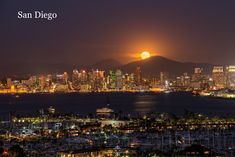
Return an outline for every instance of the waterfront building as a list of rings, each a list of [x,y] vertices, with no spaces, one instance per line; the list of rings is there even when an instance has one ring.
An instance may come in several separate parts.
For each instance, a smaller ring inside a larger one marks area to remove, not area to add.
[[[181,77],[177,76],[179,77],[176,77],[176,87],[181,87],[182,85]]]
[[[203,73],[203,68],[195,68],[194,71],[194,73],[192,74],[190,87],[197,90],[200,89],[204,88],[203,87],[203,84],[206,83],[206,78],[204,74]]]
[[[225,76],[226,74],[225,78],[226,76],[225,80],[225,83],[227,88],[231,88],[234,89],[235,87],[235,66],[233,65],[228,65],[230,66],[226,66],[226,71],[224,72],[226,72]]]
[[[160,72],[160,84],[165,86],[167,84],[165,83],[169,81],[169,73],[167,72]]]
[[[79,73],[77,69],[74,69],[72,73],[72,82],[73,88],[77,89],[79,84]]]
[[[78,91],[83,92],[89,92],[91,88],[90,85],[86,84],[81,84],[80,86],[80,90]]]
[[[69,73],[65,72],[63,74],[63,80],[64,84],[68,84],[68,74]]]
[[[101,71],[97,69],[98,70],[91,70],[93,71],[89,73],[89,79],[91,87],[91,91],[102,91],[105,84],[105,72],[103,71]]]
[[[194,82],[202,82],[203,78],[204,78],[203,73],[203,69],[201,68],[195,68],[194,71],[193,75],[192,73],[192,77],[191,81]]]
[[[142,81],[141,68],[140,66],[137,66],[134,72],[134,77],[135,83],[137,86],[141,85]]]
[[[84,70],[80,70],[79,74],[78,75],[78,79],[80,80],[81,84],[86,84],[87,82],[88,76],[86,71]],[[105,72],[101,72],[103,73]],[[103,75],[105,74],[101,74]]]
[[[59,84],[64,84],[63,74],[56,74],[56,83]]]
[[[188,88],[190,85],[190,75],[189,77],[187,73],[184,73],[183,75],[176,78],[176,86],[182,88]]]
[[[7,88],[11,88],[12,84],[12,79],[11,78],[7,78]]]
[[[107,79],[109,81],[107,83],[109,88],[111,89],[115,89],[116,85],[117,77],[115,72],[111,70],[109,71],[109,75]]]
[[[39,79],[39,86],[41,92],[42,90],[43,92],[45,83],[44,76],[44,75],[41,75]]]
[[[123,86],[122,77],[122,72],[119,68],[117,71],[116,69],[116,89],[121,90]]]
[[[182,82],[184,87],[189,87],[190,85],[190,76],[186,73],[184,73],[182,77]]]
[[[212,74],[212,78],[214,82],[215,87],[218,89],[224,88],[225,83],[224,70],[223,66],[214,66],[213,69]]]

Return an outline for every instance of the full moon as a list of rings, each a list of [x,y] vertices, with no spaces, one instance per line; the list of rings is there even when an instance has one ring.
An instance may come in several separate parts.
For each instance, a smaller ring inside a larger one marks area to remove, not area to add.
[[[150,52],[146,51],[145,51],[141,53],[140,56],[142,60],[146,59],[150,57],[151,57]]]

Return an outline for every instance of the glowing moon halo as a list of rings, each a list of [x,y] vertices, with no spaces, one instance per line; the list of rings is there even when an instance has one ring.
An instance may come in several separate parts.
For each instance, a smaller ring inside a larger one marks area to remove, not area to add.
[[[150,52],[146,51],[145,51],[141,53],[140,56],[142,60],[146,59],[151,57]]]

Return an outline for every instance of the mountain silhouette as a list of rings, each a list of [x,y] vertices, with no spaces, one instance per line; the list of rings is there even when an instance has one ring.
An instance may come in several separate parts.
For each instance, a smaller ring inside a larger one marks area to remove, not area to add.
[[[198,68],[203,68],[204,73],[207,74],[211,73],[213,66],[212,64],[202,63],[201,63],[181,62],[172,60],[161,56],[153,56],[148,59],[136,61],[129,63],[120,67],[124,72],[129,72],[127,73],[133,72],[138,65],[139,67],[140,65],[143,76],[150,76],[148,77],[159,75],[160,72],[168,72],[170,75],[170,77],[174,77],[179,76],[186,72],[186,73],[191,74],[194,72],[194,68],[200,67]]]
[[[84,69],[89,70],[93,69],[106,70],[104,71],[120,69],[126,73],[133,73],[138,65],[139,67],[140,65],[142,73],[144,77],[159,76],[159,72],[168,72],[171,78],[182,75],[184,73],[192,74],[194,72],[194,68],[198,67],[203,68],[204,74],[211,74],[213,66],[212,64],[202,63],[181,62],[173,60],[160,56],[153,56],[148,59],[136,61],[131,62],[127,64],[122,64],[118,61],[114,59],[108,59],[102,60],[94,64],[88,65],[72,65],[64,63],[49,64],[29,63],[16,63],[6,67],[0,66],[2,70],[0,74],[1,77],[5,77],[15,75],[21,76],[22,75],[28,75],[49,74],[62,73],[66,70],[70,75],[73,69]]]

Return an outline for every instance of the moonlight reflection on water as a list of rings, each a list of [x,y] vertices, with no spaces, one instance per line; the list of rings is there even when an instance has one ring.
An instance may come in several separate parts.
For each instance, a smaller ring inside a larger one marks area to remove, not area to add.
[[[95,114],[97,108],[104,107],[107,103],[107,97],[109,97],[110,103],[110,107],[116,112],[122,111],[124,114],[139,115],[139,114],[143,115],[147,113],[170,113],[178,115],[183,115],[186,110],[199,113],[205,114],[209,116],[235,116],[235,99],[219,99],[208,97],[203,97],[195,96],[190,93],[184,92],[175,92],[166,94],[162,93],[121,93],[115,92],[113,93],[73,93],[43,94],[22,94],[18,99],[14,96],[10,95],[0,95],[0,121],[2,117],[8,117],[9,113],[15,113],[19,114],[24,113],[34,113],[43,108],[48,108],[52,105],[56,110],[56,112],[61,113],[68,113],[73,112],[82,115],[86,115],[90,113]]]
[[[135,107],[135,111],[140,113],[141,114],[145,114],[149,113],[155,109],[156,105],[157,102],[155,101],[154,96],[150,95],[138,95],[136,98],[136,99],[134,107]]]

